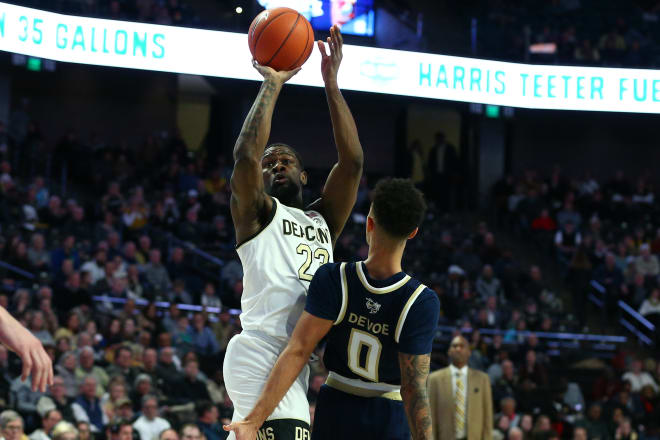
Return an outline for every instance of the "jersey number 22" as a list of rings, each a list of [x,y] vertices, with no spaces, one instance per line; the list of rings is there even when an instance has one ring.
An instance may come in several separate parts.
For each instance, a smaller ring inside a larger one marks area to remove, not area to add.
[[[310,267],[312,263],[312,258],[320,260],[319,266],[323,265],[327,263],[329,259],[329,254],[327,250],[323,248],[319,247],[313,252],[309,245],[302,243],[296,248],[296,252],[301,255],[305,255],[305,262],[301,266],[298,271],[299,279],[306,281],[311,281],[314,275],[307,272]]]

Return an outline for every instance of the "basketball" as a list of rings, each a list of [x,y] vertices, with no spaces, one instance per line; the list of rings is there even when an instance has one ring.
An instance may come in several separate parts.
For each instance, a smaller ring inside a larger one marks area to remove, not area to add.
[[[292,70],[301,66],[310,57],[314,44],[314,35],[312,27],[308,20],[296,11],[285,6],[266,10],[257,15],[250,26],[248,34],[248,44],[253,57],[259,64],[271,67],[276,70]]]

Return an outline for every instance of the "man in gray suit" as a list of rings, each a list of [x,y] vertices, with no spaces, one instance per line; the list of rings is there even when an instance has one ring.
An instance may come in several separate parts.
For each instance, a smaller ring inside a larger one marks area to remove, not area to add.
[[[490,382],[488,376],[480,371],[468,368],[467,363],[471,353],[468,342],[463,336],[456,336],[451,342],[448,354],[452,363],[449,367],[436,371],[430,375],[428,381],[430,406],[433,425],[433,440],[492,440],[493,418],[492,398]]]

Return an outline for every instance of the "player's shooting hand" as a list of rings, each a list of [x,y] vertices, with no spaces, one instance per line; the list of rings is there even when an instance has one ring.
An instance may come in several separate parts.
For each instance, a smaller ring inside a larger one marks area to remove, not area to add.
[[[252,63],[254,68],[264,77],[264,80],[270,80],[275,81],[278,85],[282,85],[299,72],[301,69],[300,67],[293,70],[287,71],[277,71],[271,67],[267,66],[260,65],[257,61],[253,59]]]
[[[331,53],[328,55],[324,42],[320,40],[317,43],[322,58],[321,65],[321,70],[324,81],[326,85],[336,83],[337,79],[337,74],[343,55],[342,49],[343,45],[343,38],[337,25],[333,25],[330,29],[330,35],[327,39],[327,44]]]
[[[224,425],[223,428],[226,431],[233,431],[236,437],[236,440],[256,440],[258,430],[259,426],[255,422],[248,420],[241,420],[243,421],[233,422],[229,425]]]
[[[21,380],[26,380],[30,375],[32,379],[32,391],[40,390],[45,393],[47,385],[52,385],[53,381],[53,371],[51,359],[43,348],[42,343],[25,328],[5,310],[2,308],[0,323],[0,341],[17,354],[22,362],[22,371]]]

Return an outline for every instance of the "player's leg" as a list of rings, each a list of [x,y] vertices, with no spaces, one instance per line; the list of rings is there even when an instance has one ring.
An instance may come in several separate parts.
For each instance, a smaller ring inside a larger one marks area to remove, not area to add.
[[[282,348],[269,343],[260,338],[244,332],[232,338],[228,345],[223,370],[227,392],[234,405],[234,413],[231,421],[238,421],[244,419],[255,405]],[[271,438],[268,433],[273,434],[277,440],[294,440],[304,438],[309,438],[309,407],[306,395],[308,384],[309,369],[306,367],[262,428],[264,438]],[[229,440],[235,439],[234,434],[230,433]]]

